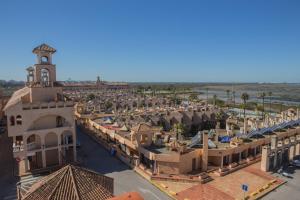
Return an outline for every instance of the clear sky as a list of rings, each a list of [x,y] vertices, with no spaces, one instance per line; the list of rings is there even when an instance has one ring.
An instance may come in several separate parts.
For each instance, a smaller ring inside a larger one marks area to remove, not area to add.
[[[53,59],[57,66],[58,80],[95,80],[98,74],[105,80],[118,81],[161,81],[214,82],[300,82],[300,0],[183,0],[179,1],[173,0],[87,0],[83,1],[52,0],[46,1],[18,0],[0,0],[0,79],[6,79],[25,80],[26,75],[25,68],[34,64],[35,58],[31,51],[36,46],[42,43],[46,43],[58,50]]]

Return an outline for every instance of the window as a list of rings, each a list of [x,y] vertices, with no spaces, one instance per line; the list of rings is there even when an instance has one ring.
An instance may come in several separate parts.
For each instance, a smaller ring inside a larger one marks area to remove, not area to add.
[[[15,118],[16,117],[12,116],[10,118],[10,125],[13,126],[15,125]]]
[[[22,118],[19,114],[16,118],[16,124],[18,125],[22,125]]]
[[[41,57],[41,62],[44,63],[48,63],[48,57],[44,56]]]
[[[62,127],[64,122],[64,120],[61,116],[57,116],[59,117],[56,117],[56,127]]]
[[[50,77],[49,76],[49,71],[46,69],[42,69],[41,72],[41,81],[43,86],[49,86]]]

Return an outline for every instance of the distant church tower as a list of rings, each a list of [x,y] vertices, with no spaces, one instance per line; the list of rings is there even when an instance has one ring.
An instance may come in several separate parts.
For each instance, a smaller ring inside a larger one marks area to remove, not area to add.
[[[100,76],[97,76],[96,86],[98,90],[99,89],[102,88],[102,82],[100,78]]]

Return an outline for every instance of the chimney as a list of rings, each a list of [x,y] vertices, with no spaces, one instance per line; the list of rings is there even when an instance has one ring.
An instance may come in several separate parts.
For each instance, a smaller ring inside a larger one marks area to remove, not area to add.
[[[202,161],[202,171],[207,171],[208,159],[208,133],[207,131],[203,131],[202,136],[203,146]]]

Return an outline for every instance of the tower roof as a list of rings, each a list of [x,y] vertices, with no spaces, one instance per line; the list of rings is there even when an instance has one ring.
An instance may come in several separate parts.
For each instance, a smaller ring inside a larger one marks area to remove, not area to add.
[[[89,170],[79,167],[71,165],[68,165],[42,179],[31,187],[29,191],[23,196],[22,200],[29,200],[33,199],[38,200],[42,200],[46,199],[51,200],[70,200],[68,199],[77,200],[102,200],[114,197],[113,196],[113,179]]]
[[[52,47],[44,43],[34,48],[32,52],[35,53],[37,53],[41,51],[46,52],[55,53],[56,51],[57,50]]]

